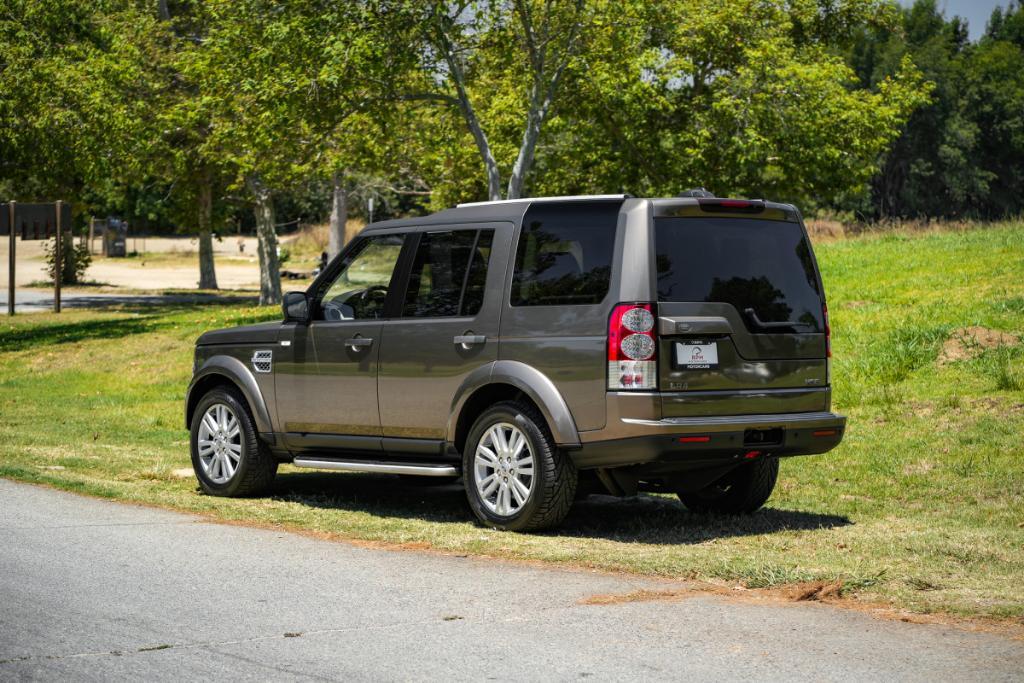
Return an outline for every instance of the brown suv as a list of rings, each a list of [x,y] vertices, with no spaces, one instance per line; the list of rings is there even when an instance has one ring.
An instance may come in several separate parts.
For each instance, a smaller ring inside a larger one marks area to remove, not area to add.
[[[598,481],[611,493],[628,496],[640,490],[672,491],[694,512],[745,513],[761,508],[775,486],[779,457],[823,453],[840,443],[846,419],[831,412],[829,327],[822,283],[799,212],[790,205],[704,196],[643,200],[622,195],[531,199],[467,204],[429,216],[371,224],[323,271],[307,291],[285,296],[283,321],[204,333],[198,341],[185,410],[195,471],[204,491],[220,495],[250,495],[267,489],[281,461],[304,467],[463,479],[470,506],[484,524],[505,529],[534,529],[558,524],[571,507],[581,474]]]

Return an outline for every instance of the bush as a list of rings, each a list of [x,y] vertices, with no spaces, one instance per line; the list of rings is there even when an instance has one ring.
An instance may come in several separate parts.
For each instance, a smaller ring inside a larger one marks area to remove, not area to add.
[[[66,235],[62,240],[62,257],[61,280],[62,284],[73,285],[82,282],[85,272],[91,263],[91,256],[87,245],[81,244],[76,245],[71,235]],[[44,270],[52,283],[54,279],[55,265],[56,239],[46,242],[44,249],[46,266]]]

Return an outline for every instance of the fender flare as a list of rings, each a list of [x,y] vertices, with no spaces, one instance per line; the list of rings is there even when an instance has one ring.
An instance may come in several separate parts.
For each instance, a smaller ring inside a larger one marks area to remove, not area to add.
[[[237,387],[246,399],[252,413],[258,432],[269,433],[274,431],[268,410],[257,383],[252,373],[243,362],[231,356],[220,354],[207,359],[193,377],[186,394],[185,413],[186,428],[190,428],[190,418],[195,404],[202,396],[192,394],[198,385],[205,384],[204,380],[215,375],[225,378]]]
[[[479,390],[489,385],[500,384],[510,385],[520,390],[536,404],[546,421],[556,443],[562,448],[577,449],[581,447],[578,430],[569,407],[553,382],[539,370],[522,362],[509,360],[498,360],[476,369],[467,376],[456,392],[451,404],[445,439],[450,443],[455,443],[459,418],[469,398]]]

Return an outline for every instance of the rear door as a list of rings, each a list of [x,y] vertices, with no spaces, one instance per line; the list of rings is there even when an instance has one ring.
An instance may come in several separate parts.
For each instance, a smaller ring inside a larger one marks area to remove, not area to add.
[[[379,409],[385,450],[437,455],[444,439],[452,400],[468,373],[497,359],[500,305],[512,227],[512,223],[500,222],[435,228],[408,237],[416,242],[409,246],[413,252],[397,314],[382,326],[378,379]]]
[[[822,411],[828,407],[826,341],[821,283],[805,231],[797,220],[786,220],[781,212],[770,213],[771,218],[754,215],[717,215],[698,211],[685,215],[655,216],[654,223],[661,363],[659,385],[663,393],[664,416]]]

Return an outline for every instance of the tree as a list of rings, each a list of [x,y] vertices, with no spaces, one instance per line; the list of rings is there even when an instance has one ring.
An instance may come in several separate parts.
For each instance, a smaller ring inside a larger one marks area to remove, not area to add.
[[[328,168],[339,173],[339,131],[353,115],[369,110],[384,99],[378,88],[395,71],[387,20],[365,3],[337,3],[326,5],[318,0],[306,0],[277,5],[261,0],[212,0],[207,4],[212,22],[208,37],[188,69],[215,102],[210,146],[230,167],[235,187],[247,189],[254,205],[261,267],[261,303],[279,303],[281,296],[275,227],[274,194]]]
[[[0,151],[0,191],[17,199],[49,201],[59,197],[74,202],[75,209],[81,209],[84,198],[115,193],[115,183],[139,171],[138,140],[145,138],[145,110],[138,104],[153,93],[148,44],[155,20],[128,0],[69,0],[59,3],[37,3],[6,0],[0,3]]]
[[[885,156],[881,170],[872,181],[872,213],[881,216],[1006,216],[1024,209],[1020,196],[1024,186],[1020,162],[1024,155],[1021,131],[1024,106],[1024,68],[1020,42],[1014,42],[1014,23],[1024,24],[1016,4],[994,12],[985,35],[978,44],[969,43],[966,23],[958,17],[944,18],[935,0],[920,0],[901,11],[898,25],[891,30],[865,30],[849,57],[862,83],[873,89],[906,59],[912,59],[935,89],[930,103],[914,112]]]
[[[212,132],[215,101],[201,86],[202,75],[192,67],[202,61],[212,20],[207,8],[200,0],[182,0],[171,7],[164,1],[157,2],[156,12],[160,19],[160,31],[156,34],[161,47],[154,60],[153,70],[160,75],[162,87],[158,95],[149,102],[155,127],[153,139],[146,150],[150,168],[168,182],[175,193],[180,215],[186,220],[195,219],[199,245],[199,289],[217,289],[212,235],[214,223],[218,217],[218,199],[224,184],[224,170],[222,162],[209,143]]]
[[[746,0],[723,3],[706,0],[686,0],[681,2],[619,3],[620,19],[614,24],[601,24],[586,37],[587,48],[566,72],[567,93],[547,132],[554,142],[538,153],[535,186],[544,194],[621,191],[642,195],[673,195],[688,187],[705,186],[722,195],[762,196],[799,202],[806,207],[825,205],[837,196],[863,195],[882,155],[912,111],[926,100],[927,88],[909,61],[874,91],[856,87],[855,75],[835,52],[864,22],[884,22],[888,13],[883,3],[768,3]],[[828,7],[839,7],[838,16],[830,17]]]
[[[436,95],[457,105],[475,144],[485,170],[488,198],[501,199],[501,169],[478,109],[472,86],[477,71],[485,69],[486,63],[498,61],[499,69],[521,60],[526,63],[525,118],[521,125],[521,138],[515,160],[511,168],[505,196],[510,199],[519,198],[522,194],[527,176],[533,164],[537,143],[558,91],[566,68],[579,50],[580,38],[592,18],[584,0],[553,2],[549,0],[513,0],[509,3],[495,2],[477,5],[463,0],[456,2],[434,2],[428,6],[423,23],[429,48],[426,52],[425,68],[439,81],[447,84],[447,91]],[[524,89],[506,81],[518,93]]]

